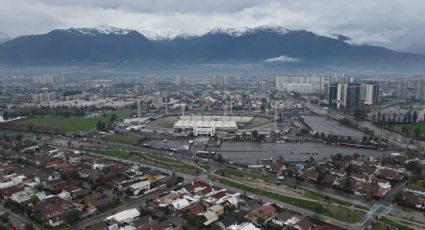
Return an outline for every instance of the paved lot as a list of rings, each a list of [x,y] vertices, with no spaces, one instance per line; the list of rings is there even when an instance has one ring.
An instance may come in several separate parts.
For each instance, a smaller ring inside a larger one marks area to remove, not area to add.
[[[223,155],[223,157],[239,163],[248,164],[255,164],[258,160],[272,157],[272,158],[276,159],[281,156],[288,160],[303,160],[308,159],[312,156],[316,159],[320,160],[326,157],[339,153],[346,155],[351,155],[355,153],[367,156],[379,157],[389,152],[384,151],[361,149],[356,149],[336,146],[320,143],[288,143],[282,144],[247,142],[224,142],[220,148],[209,148],[209,150],[213,150]],[[156,148],[180,148],[184,145],[188,145],[188,140],[168,140],[166,143],[161,140],[152,140],[147,142]],[[201,150],[203,145],[199,142],[191,147],[191,151]],[[316,154],[310,154],[312,153],[318,153]]]
[[[312,156],[316,159],[322,159],[338,153],[345,155],[351,155],[356,153],[367,156],[379,157],[389,152],[375,150],[357,149],[347,148],[319,143],[303,143],[299,144],[295,143],[275,144],[267,143],[262,144],[249,142],[241,143],[232,143],[226,142],[222,144],[221,148],[217,149],[217,152],[222,154],[224,158],[226,158],[236,162],[247,164],[255,164],[258,160],[272,157],[276,160],[279,156],[283,156],[287,160],[303,160],[308,159]],[[305,153],[317,153],[317,155],[307,154]]]
[[[306,116],[305,115],[304,120],[314,131],[320,132],[319,133],[323,132],[327,135],[329,134],[341,136],[350,136],[353,138],[357,139],[361,139],[364,134],[360,131],[340,124],[338,121],[332,120],[322,116]]]

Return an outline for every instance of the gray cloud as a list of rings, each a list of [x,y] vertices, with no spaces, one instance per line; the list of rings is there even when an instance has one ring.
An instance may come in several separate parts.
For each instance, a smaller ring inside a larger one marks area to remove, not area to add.
[[[352,38],[351,42],[358,44],[375,44],[397,49],[403,49],[422,45],[425,33],[423,29],[425,22],[423,15],[425,11],[425,1],[407,0],[394,0],[390,1],[380,0],[373,1],[367,0],[348,1],[332,0],[299,0],[295,1],[289,0],[213,0],[122,0],[118,1],[114,0],[0,0],[0,32],[11,36],[44,33],[56,28],[81,27],[88,27],[103,24],[119,27],[139,30],[168,31],[192,31],[201,33],[215,27],[250,27],[263,25],[282,26],[291,29],[306,29],[319,34],[330,36],[337,33]]]

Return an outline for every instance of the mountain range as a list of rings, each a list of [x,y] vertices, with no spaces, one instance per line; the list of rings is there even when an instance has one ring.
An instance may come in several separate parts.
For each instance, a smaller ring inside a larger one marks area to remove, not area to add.
[[[38,66],[73,65],[89,65],[102,63],[114,64],[149,65],[166,63],[175,64],[258,64],[276,66],[275,65],[302,68],[342,69],[351,68],[362,68],[372,71],[389,71],[398,70],[421,71],[425,69],[425,56],[416,54],[399,52],[376,46],[350,44],[350,39],[342,35],[331,37],[321,36],[305,30],[291,30],[281,27],[263,27],[236,29],[228,29],[216,28],[204,34],[167,34],[163,36],[153,35],[146,32],[147,36],[134,30],[123,29],[106,26],[99,26],[92,28],[81,28],[59,29],[53,30],[45,34],[22,36],[0,44],[0,65],[17,65]]]

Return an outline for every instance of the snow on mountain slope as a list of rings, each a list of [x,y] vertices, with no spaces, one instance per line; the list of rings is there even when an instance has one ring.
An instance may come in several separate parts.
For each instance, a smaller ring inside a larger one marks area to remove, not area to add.
[[[207,34],[211,34],[222,33],[227,34],[233,37],[240,37],[249,34],[253,34],[261,31],[266,32],[277,33],[283,35],[291,31],[283,27],[277,26],[258,26],[260,27],[248,28],[250,27],[232,28],[219,28],[217,27],[207,31],[207,32],[183,31],[162,31],[144,30],[140,31],[142,34],[151,40],[172,40],[176,38],[182,38],[186,39],[189,38],[202,36]]]
[[[135,30],[132,30],[124,29],[108,26],[104,25],[100,25],[92,28],[71,28],[66,30],[66,31],[73,32],[77,32],[85,35],[89,35],[91,36],[99,34],[106,34],[125,35]]]
[[[233,37],[238,37],[259,32],[261,31],[265,32],[269,32],[276,33],[283,35],[291,31],[281,26],[258,26],[260,27],[248,28],[250,27],[234,28],[225,28],[227,29],[219,28],[215,28],[208,32],[209,34],[222,33],[228,34]]]
[[[183,39],[199,36],[203,34],[194,32],[178,31],[161,31],[145,30],[141,30],[140,33],[144,35],[146,37],[151,40],[158,40],[156,41],[163,40],[172,40],[176,38],[185,38]]]

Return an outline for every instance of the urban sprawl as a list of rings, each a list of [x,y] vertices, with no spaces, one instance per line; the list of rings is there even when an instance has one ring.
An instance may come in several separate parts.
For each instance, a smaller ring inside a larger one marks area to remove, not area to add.
[[[352,76],[342,74],[324,75],[293,75],[270,77],[246,77],[231,75],[215,75],[208,77],[180,76],[176,77],[124,76],[119,78],[74,76],[55,74],[34,75],[0,75],[0,229],[63,229],[112,230],[216,229],[231,230],[281,229],[308,230],[347,229],[425,229],[425,80],[418,76],[398,78],[392,77]]]

